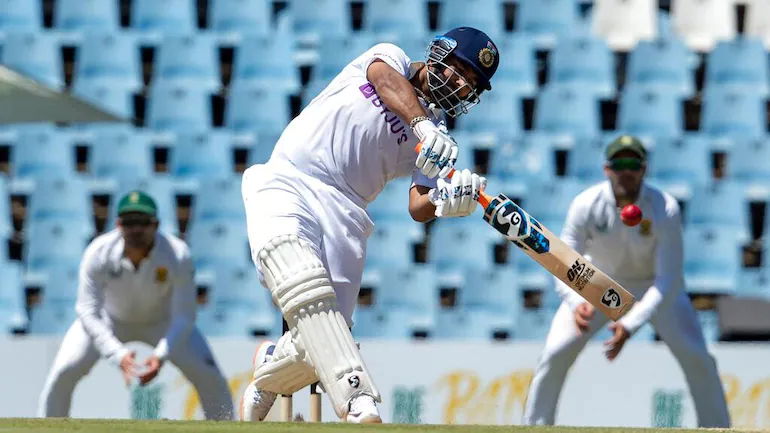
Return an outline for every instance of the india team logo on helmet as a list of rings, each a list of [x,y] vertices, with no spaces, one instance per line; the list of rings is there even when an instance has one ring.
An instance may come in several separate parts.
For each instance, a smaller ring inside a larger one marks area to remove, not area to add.
[[[478,58],[480,63],[486,68],[491,68],[493,65],[497,56],[497,49],[491,41],[487,41],[487,46],[483,48],[479,51]]]

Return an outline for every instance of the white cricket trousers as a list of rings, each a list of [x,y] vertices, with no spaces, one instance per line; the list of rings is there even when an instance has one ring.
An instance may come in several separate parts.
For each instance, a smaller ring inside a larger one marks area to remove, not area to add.
[[[348,325],[352,326],[352,317],[360,288],[366,253],[366,242],[373,229],[373,223],[364,209],[356,204],[339,190],[299,171],[288,163],[272,160],[269,164],[252,166],[243,173],[242,191],[247,219],[248,234],[252,256],[261,281],[263,277],[258,255],[266,243],[278,236],[292,234],[309,244],[324,264],[337,298],[337,305]]]
[[[73,390],[82,377],[86,375],[101,357],[92,340],[85,330],[80,320],[76,320],[65,335],[48,376],[39,400],[38,417],[65,417],[69,415]],[[199,396],[206,419],[230,420],[233,416],[233,402],[227,383],[216,363],[208,344],[197,328],[193,328],[186,343],[179,346],[169,353],[169,359],[195,387]],[[168,323],[159,323],[147,325],[127,324],[112,322],[112,328],[115,336],[122,342],[138,341],[155,346],[164,335],[168,327]]]
[[[714,359],[708,352],[697,317],[686,293],[682,290],[675,298],[663,303],[650,321],[657,333],[670,349],[684,371],[694,403],[699,427],[728,427],[730,423],[724,392]],[[574,320],[574,314],[567,303],[563,302],[554,317],[544,348],[530,386],[522,423],[526,425],[553,425],[560,393],[568,371],[578,355],[592,336],[607,323],[609,318],[597,311],[590,323],[590,330],[580,336]]]

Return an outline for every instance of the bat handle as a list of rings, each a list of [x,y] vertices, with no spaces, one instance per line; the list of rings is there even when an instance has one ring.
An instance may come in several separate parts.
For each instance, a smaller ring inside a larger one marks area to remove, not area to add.
[[[484,192],[485,191],[480,191],[479,197],[477,200],[480,205],[485,209],[488,206],[492,199],[492,197]],[[419,142],[415,147],[415,152],[419,154],[422,146],[422,142]],[[452,169],[445,178],[451,179],[451,178],[455,172],[455,169]]]

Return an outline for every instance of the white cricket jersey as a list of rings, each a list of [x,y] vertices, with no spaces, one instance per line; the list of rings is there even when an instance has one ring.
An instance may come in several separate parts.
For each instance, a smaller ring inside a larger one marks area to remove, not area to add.
[[[619,321],[632,333],[650,318],[664,298],[684,288],[682,235],[679,205],[673,197],[644,183],[636,204],[642,210],[643,220],[638,226],[630,227],[623,225],[609,181],[604,181],[580,193],[572,202],[560,238],[625,287],[637,295],[637,304]],[[559,281],[556,288],[573,308],[585,300]]]
[[[87,248],[81,261],[76,309],[79,317],[88,333],[93,339],[97,348],[102,355],[119,362],[127,350],[112,332],[110,323],[117,322],[126,325],[142,326],[165,322],[169,323],[168,331],[155,348],[155,354],[164,360],[175,344],[186,337],[194,326],[196,307],[196,290],[193,280],[193,268],[188,247],[183,241],[171,235],[160,233],[156,234],[153,248],[147,257],[136,268],[124,254],[124,241],[119,229],[115,229],[94,239]]]
[[[367,79],[367,70],[370,64],[378,59],[385,62],[405,77],[409,75],[410,60],[403,50],[393,44],[383,43],[374,46],[347,65],[331,82],[284,130],[276,145],[269,164],[288,161],[300,171],[337,188],[363,208],[376,197],[388,181],[414,173],[413,179],[417,184],[434,187],[436,180],[430,180],[420,175],[415,169],[416,154],[414,148],[418,141],[407,123],[384,106],[374,87]],[[439,123],[433,116],[432,121]]]

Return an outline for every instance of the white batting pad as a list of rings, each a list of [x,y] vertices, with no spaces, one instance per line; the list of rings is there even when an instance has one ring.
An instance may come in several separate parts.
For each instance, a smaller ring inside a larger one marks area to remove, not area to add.
[[[298,355],[303,356],[310,365],[314,366],[319,379],[330,399],[338,416],[343,419],[347,414],[349,400],[355,396],[365,394],[380,402],[380,396],[373,384],[348,327],[336,304],[336,296],[322,262],[312,248],[293,235],[282,235],[268,242],[258,255],[265,280],[290,329]]]

